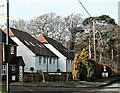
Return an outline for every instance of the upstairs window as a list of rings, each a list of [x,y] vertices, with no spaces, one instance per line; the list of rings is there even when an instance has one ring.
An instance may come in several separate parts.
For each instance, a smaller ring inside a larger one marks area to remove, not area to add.
[[[10,49],[10,54],[14,54],[15,52],[14,46],[11,46]]]

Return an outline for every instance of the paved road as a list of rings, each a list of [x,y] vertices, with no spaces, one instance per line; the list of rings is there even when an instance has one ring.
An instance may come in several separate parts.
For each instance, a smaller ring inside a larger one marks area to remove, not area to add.
[[[107,86],[101,87],[100,89],[92,90],[95,91],[91,93],[120,93],[120,81],[118,81],[116,82],[111,84]]]
[[[105,86],[97,88],[93,87],[94,88],[82,87],[47,87],[33,86],[28,86],[14,85],[10,87],[10,89],[11,93],[120,93],[120,81],[118,81],[114,83],[107,86]]]
[[[90,93],[90,91],[89,90],[91,89],[86,89],[82,88],[83,89],[77,88],[69,88],[55,87],[35,87],[21,86],[12,86],[10,87],[11,91],[10,89],[11,93]]]

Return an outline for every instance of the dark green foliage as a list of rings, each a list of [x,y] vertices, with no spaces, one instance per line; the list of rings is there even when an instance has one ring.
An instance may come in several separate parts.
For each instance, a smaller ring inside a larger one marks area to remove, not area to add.
[[[83,22],[83,26],[84,25],[92,24],[92,21],[96,18],[94,17],[90,17],[86,18]]]
[[[84,25],[92,24],[92,21],[95,20],[97,22],[102,23],[111,24],[115,25],[116,24],[114,19],[110,17],[108,16],[110,15],[102,15],[100,16],[94,17],[90,17],[86,18],[83,22],[83,26]]]
[[[104,15],[96,17],[96,20],[101,23],[114,24],[115,26],[115,20],[107,15]]]
[[[81,34],[84,33],[84,29],[83,31],[81,27],[71,27],[72,28],[69,28],[70,33],[71,31],[71,39],[70,46],[70,50],[74,50],[75,43],[76,35],[79,31]]]
[[[81,62],[80,63],[78,75],[79,76],[79,80],[86,80],[87,78],[87,70],[85,65]]]
[[[87,60],[87,62],[83,63],[85,62],[80,62],[79,71],[79,80],[84,80],[91,81],[94,77],[95,79],[95,70],[94,72],[95,68],[92,66],[91,65]]]

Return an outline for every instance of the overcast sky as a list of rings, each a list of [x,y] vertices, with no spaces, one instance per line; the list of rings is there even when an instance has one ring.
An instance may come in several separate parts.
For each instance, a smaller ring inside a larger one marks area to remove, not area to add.
[[[65,16],[69,15],[73,13],[79,13],[83,15],[83,18],[89,17],[89,16],[82,7],[79,3],[78,0],[9,0],[10,4],[10,19],[14,19],[16,20],[20,19],[24,19],[28,20],[32,18],[36,17],[43,14],[52,12],[57,14],[58,15]],[[116,19],[116,23],[118,19],[118,1],[120,0],[80,0],[82,3],[84,5],[91,15],[92,16],[104,15],[108,15],[113,18]],[[3,0],[5,1],[7,0]]]

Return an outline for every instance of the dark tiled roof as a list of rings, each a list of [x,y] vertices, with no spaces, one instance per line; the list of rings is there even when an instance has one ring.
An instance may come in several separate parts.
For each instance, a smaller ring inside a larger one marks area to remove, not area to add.
[[[6,34],[2,31],[4,30],[0,29],[0,42],[5,43],[6,43]],[[18,45],[12,40],[9,36],[9,44],[14,45]]]
[[[25,64],[23,60],[22,56],[17,56],[19,57],[15,57],[11,60],[10,64],[15,65],[21,66],[25,66]]]
[[[74,53],[70,51],[66,48],[60,43],[53,39],[46,36],[43,37],[47,40],[48,44],[49,43],[53,46],[60,52],[65,56],[68,58],[73,59],[74,57]]]
[[[36,39],[26,32],[22,31],[12,28],[10,28],[14,35],[27,47],[34,53],[38,56],[44,56],[53,57],[57,57],[53,52],[48,49],[40,42]]]

